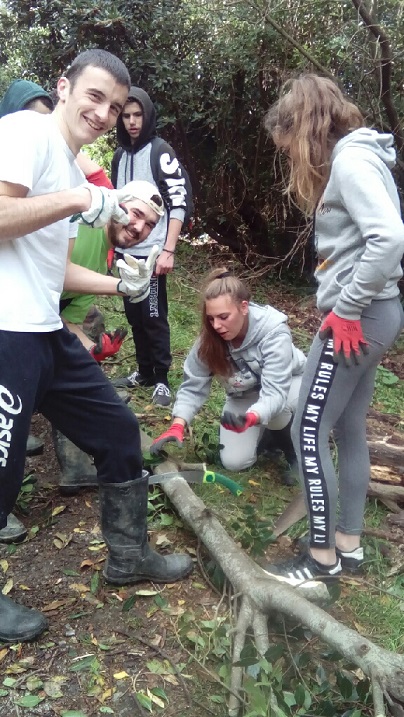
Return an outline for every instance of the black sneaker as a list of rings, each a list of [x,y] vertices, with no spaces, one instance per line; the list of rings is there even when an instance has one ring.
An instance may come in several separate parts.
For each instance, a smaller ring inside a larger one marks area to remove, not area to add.
[[[171,396],[170,389],[165,384],[161,383],[157,383],[153,392],[152,400],[155,405],[165,407],[169,406],[171,401]]]
[[[285,582],[292,586],[311,587],[316,583],[320,581],[334,581],[342,574],[341,563],[339,557],[335,564],[330,566],[321,564],[317,561],[309,554],[305,553],[289,560],[278,564],[268,564],[264,569],[268,575],[282,582]]]
[[[343,551],[336,547],[336,555],[340,560],[342,569],[352,573],[360,573],[363,568],[364,556],[363,547],[359,547],[351,551]]]
[[[134,371],[130,376],[113,379],[111,381],[115,388],[134,388],[138,386],[144,386],[142,387],[152,386],[154,383],[154,381],[146,378],[141,375],[139,371]]]

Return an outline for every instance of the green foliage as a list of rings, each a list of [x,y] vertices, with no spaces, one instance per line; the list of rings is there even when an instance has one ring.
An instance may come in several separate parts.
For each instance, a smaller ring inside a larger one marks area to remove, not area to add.
[[[26,512],[33,497],[33,494],[35,490],[37,480],[34,473],[30,473],[25,476],[17,499],[16,503],[18,507],[22,512]]]
[[[234,532],[236,540],[240,541],[241,546],[253,556],[263,555],[267,547],[276,540],[272,532],[272,521],[260,519],[252,505],[246,504],[241,507],[240,514],[235,521],[231,521],[231,526]]]
[[[404,397],[404,382],[397,377],[393,372],[381,365],[377,367],[375,386],[375,391],[373,399],[373,404],[377,406],[379,410],[389,413],[400,413],[402,409]]]
[[[380,99],[378,63],[381,46],[364,27],[352,2],[285,0],[269,9],[266,0],[230,4],[224,0],[113,0],[97,3],[92,0],[39,0],[34,4],[28,0],[8,0],[0,16],[1,57],[0,88],[17,76],[31,76],[50,88],[79,51],[96,46],[112,51],[127,63],[133,82],[140,85],[150,93],[157,107],[159,131],[176,149],[190,172],[196,198],[196,234],[207,230],[210,235],[256,262],[259,256],[281,259],[287,254],[304,224],[299,214],[286,204],[282,194],[281,169],[274,157],[274,148],[266,136],[262,121],[265,112],[277,97],[281,83],[292,73],[313,70],[313,65],[303,52],[308,53],[316,64],[340,79],[347,93],[362,106],[370,124],[392,130]],[[404,115],[404,95],[401,90],[404,58],[404,35],[402,31],[403,3],[396,0],[379,0],[377,19],[390,39],[394,57],[392,85],[393,101],[399,117]],[[301,250],[288,262],[301,269]],[[104,166],[108,170],[111,144],[110,140]],[[102,153],[95,151],[95,159],[102,160]]]

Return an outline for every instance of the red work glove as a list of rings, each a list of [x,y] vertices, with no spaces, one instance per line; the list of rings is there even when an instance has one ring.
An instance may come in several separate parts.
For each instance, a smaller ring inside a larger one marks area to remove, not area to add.
[[[236,416],[233,412],[225,411],[222,416],[220,421],[222,426],[226,429],[237,433],[241,433],[245,431],[249,428],[259,423],[259,417],[255,413],[251,412],[247,412],[244,416],[242,415]]]
[[[175,441],[178,447],[183,447],[185,426],[178,423],[174,423],[168,430],[164,432],[157,438],[153,442],[150,448],[150,453],[154,455],[158,454],[165,443]]]
[[[90,353],[96,361],[100,363],[105,359],[114,355],[119,351],[127,334],[127,329],[121,328],[117,328],[113,334],[108,332],[102,333],[99,336],[96,344],[90,348]]]
[[[319,337],[322,341],[332,335],[333,340],[334,360],[338,364],[343,358],[347,367],[351,365],[351,357],[357,365],[360,363],[361,353],[366,355],[369,351],[368,344],[363,335],[361,324],[360,320],[350,320],[340,317],[331,311],[321,326],[319,332]]]

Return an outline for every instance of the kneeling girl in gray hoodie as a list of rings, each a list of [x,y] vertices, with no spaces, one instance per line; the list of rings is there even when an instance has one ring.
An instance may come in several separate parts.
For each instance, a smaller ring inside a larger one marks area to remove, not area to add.
[[[172,426],[153,442],[152,452],[158,452],[167,441],[175,441],[181,447],[183,443],[185,427],[189,425],[208,397],[213,378],[218,378],[226,392],[220,426],[221,462],[226,469],[237,471],[253,466],[257,458],[257,448],[266,427],[273,432],[275,446],[282,449],[290,467],[295,463],[295,455],[290,436],[290,428],[297,402],[302,376],[306,361],[305,356],[293,343],[286,315],[269,305],[259,305],[250,301],[250,292],[244,283],[225,269],[219,268],[209,274],[202,296],[202,330],[184,363],[184,378],[177,394],[173,410]]]

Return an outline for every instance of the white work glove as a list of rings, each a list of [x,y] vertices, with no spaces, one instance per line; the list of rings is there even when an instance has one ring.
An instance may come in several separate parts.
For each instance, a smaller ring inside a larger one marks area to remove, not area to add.
[[[81,186],[89,190],[91,195],[91,204],[89,209],[73,216],[70,221],[77,221],[95,228],[102,227],[106,225],[111,218],[120,224],[127,225],[129,221],[128,213],[119,204],[124,201],[128,201],[134,197],[127,193],[124,188],[119,190],[109,189],[91,184],[92,183],[86,183]]]
[[[147,298],[150,292],[150,280],[154,269],[154,265],[160,250],[159,245],[154,245],[147,260],[141,259],[136,259],[128,254],[124,254],[124,259],[119,259],[116,263],[119,272],[120,280],[117,287],[118,292],[130,296],[130,303],[137,303],[142,301]]]

